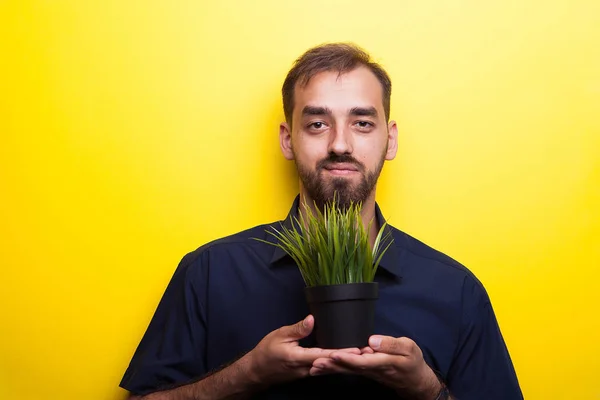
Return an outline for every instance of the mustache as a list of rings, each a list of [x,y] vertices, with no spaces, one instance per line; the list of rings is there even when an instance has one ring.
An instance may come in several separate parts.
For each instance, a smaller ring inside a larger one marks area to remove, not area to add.
[[[347,154],[339,155],[331,153],[328,157],[322,160],[317,163],[317,170],[320,170],[333,165],[333,164],[344,163],[349,163],[355,165],[359,172],[364,172],[365,168],[363,164],[350,155]]]

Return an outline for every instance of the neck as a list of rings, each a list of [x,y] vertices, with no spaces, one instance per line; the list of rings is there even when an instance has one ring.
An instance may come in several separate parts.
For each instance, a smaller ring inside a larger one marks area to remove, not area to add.
[[[376,188],[371,193],[363,203],[361,210],[361,214],[363,225],[366,230],[369,226],[369,223],[372,221],[370,229],[368,233],[371,247],[373,247],[380,228],[378,221],[376,220],[375,205],[375,196]],[[300,202],[299,209],[304,218],[306,215],[306,205],[310,208],[313,214],[317,212],[314,201],[301,186],[300,193]]]

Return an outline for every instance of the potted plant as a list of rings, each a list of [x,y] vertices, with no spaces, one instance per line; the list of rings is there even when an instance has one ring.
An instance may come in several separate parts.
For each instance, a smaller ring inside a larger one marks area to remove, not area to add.
[[[341,208],[335,198],[321,210],[316,206],[316,213],[305,204],[305,214],[293,219],[291,228],[283,226],[278,230],[267,231],[277,239],[277,243],[265,242],[279,247],[288,253],[296,263],[306,284],[305,293],[309,308],[315,319],[315,332],[317,343],[321,348],[334,348],[363,347],[368,345],[368,338],[373,333],[374,323],[375,303],[378,298],[378,284],[374,281],[375,273],[383,255],[392,243],[390,232],[383,236],[386,223],[381,227],[372,248],[368,236],[373,220],[365,228],[361,215],[362,203],[351,203],[349,207]]]

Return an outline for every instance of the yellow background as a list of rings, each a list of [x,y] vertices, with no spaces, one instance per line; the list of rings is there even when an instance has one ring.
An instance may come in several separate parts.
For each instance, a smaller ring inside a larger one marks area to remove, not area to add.
[[[295,168],[278,153],[277,130],[283,117],[278,90],[292,61],[308,47],[327,41],[354,41],[369,50],[387,69],[393,78],[392,116],[398,121],[400,133],[399,157],[385,166],[377,199],[393,224],[467,265],[486,284],[527,399],[600,399],[600,346],[600,284],[600,2],[595,0],[457,1],[325,1],[66,1],[0,1],[0,399],[121,399],[125,392],[116,387],[181,256],[209,240],[264,222],[283,218],[296,192]]]

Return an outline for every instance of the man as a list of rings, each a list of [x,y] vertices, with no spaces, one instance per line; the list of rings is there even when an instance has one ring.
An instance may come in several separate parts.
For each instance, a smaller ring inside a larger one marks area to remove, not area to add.
[[[375,325],[378,334],[371,337],[367,348],[335,350],[316,348],[311,333],[315,324],[303,297],[304,284],[295,264],[282,250],[251,238],[274,240],[267,232],[273,224],[256,227],[208,244],[187,255],[179,265],[121,383],[137,399],[205,399],[250,398],[279,399],[340,397],[384,399],[522,399],[521,391],[489,299],[481,283],[462,265],[391,226],[394,242],[381,261],[376,278],[380,288]],[[303,210],[302,203],[321,207],[337,193],[341,205],[361,201],[363,222],[375,221],[370,232],[372,243],[384,219],[375,201],[376,183],[385,160],[393,160],[397,150],[397,125],[389,120],[391,83],[387,73],[359,48],[346,44],[328,44],[311,49],[298,59],[285,80],[282,91],[286,122],[280,125],[280,147],[286,159],[295,161],[299,176],[299,194],[284,224]]]

